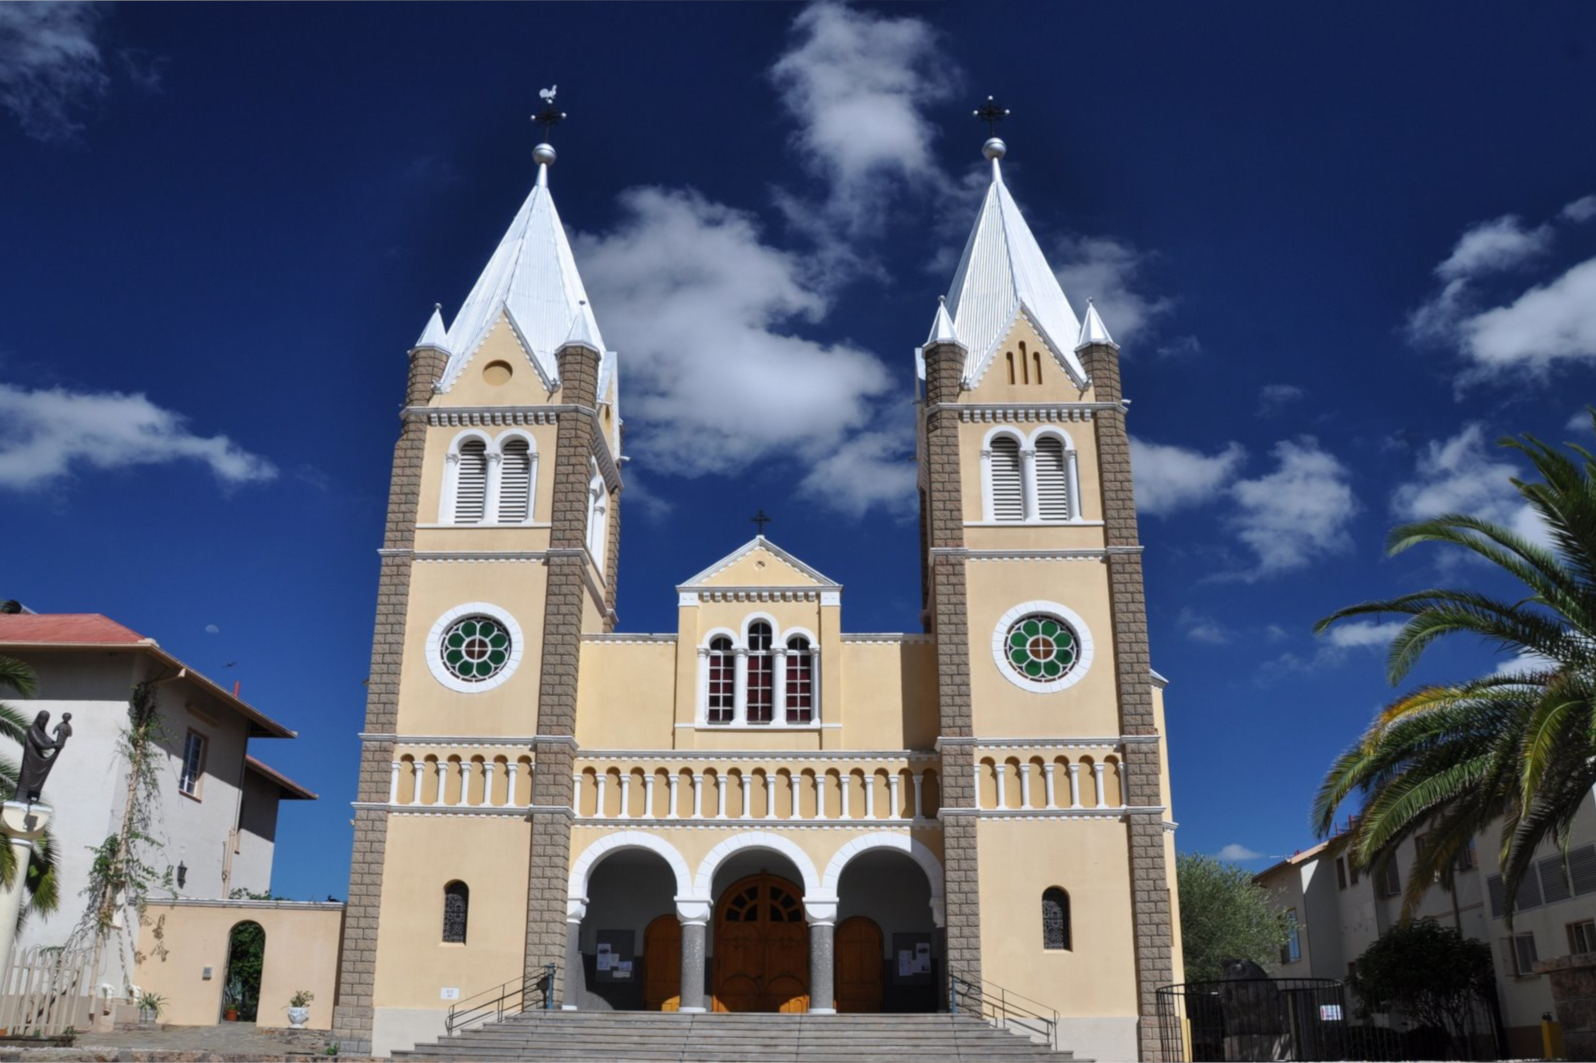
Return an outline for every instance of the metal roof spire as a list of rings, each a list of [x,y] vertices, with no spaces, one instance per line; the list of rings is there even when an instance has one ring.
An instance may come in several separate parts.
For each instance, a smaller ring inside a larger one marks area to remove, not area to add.
[[[1112,338],[1101,318],[1092,301],[1089,298],[1086,312],[1082,319],[1078,342],[1075,349],[1078,352],[1093,346],[1107,346],[1117,350],[1119,346]]]
[[[448,348],[446,339],[447,333],[441,315],[441,304],[435,304],[434,309],[422,333],[414,345],[413,349],[430,347],[447,352]]]
[[[578,312],[574,318],[569,333],[559,349],[570,347],[582,347],[602,355],[604,350],[594,338],[596,326],[592,320],[591,313],[584,298],[580,303]]]
[[[929,347],[941,345],[954,345],[962,349],[968,350],[959,339],[952,320],[948,315],[945,296],[939,296],[939,303],[932,328],[924,346]]]

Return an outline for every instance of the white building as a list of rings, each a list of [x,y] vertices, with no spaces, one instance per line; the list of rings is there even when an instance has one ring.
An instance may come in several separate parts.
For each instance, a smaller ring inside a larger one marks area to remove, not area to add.
[[[56,913],[28,916],[17,938],[18,947],[63,945],[84,918],[89,899],[84,896],[96,848],[120,829],[128,792],[128,762],[120,747],[134,685],[151,683],[162,722],[160,780],[148,833],[157,839],[144,856],[159,876],[169,870],[178,897],[225,900],[235,888],[263,894],[269,890],[280,800],[313,800],[316,796],[250,755],[251,738],[293,738],[296,734],[178,660],[149,639],[99,614],[0,614],[0,655],[24,661],[38,673],[38,695],[26,700],[0,689],[0,698],[29,716],[47,709],[52,729],[70,711],[72,735],[41,796],[52,809],[60,903]],[[127,982],[132,949],[138,946],[137,929],[117,936],[122,968],[112,959],[101,977],[110,983]],[[157,890],[151,900],[169,896]]]
[[[1566,859],[1553,845],[1542,847],[1521,890],[1511,932],[1504,917],[1498,828],[1478,835],[1469,854],[1460,861],[1454,889],[1431,888],[1416,914],[1457,928],[1463,935],[1490,943],[1495,964],[1498,1003],[1511,1058],[1538,1058],[1542,1049],[1540,1025],[1543,1014],[1554,1010],[1548,978],[1534,973],[1535,961],[1596,950],[1596,801],[1587,800],[1576,816]],[[1277,976],[1345,979],[1352,964],[1377,937],[1400,918],[1402,895],[1415,858],[1415,841],[1403,842],[1386,874],[1378,879],[1358,870],[1347,858],[1326,856],[1327,842],[1291,857],[1256,875],[1293,928],[1280,958]]]

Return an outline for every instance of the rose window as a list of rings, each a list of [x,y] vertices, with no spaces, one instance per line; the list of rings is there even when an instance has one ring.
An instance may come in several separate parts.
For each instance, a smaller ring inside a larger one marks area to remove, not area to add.
[[[466,682],[481,682],[491,678],[503,670],[510,659],[511,639],[508,631],[498,620],[482,615],[473,615],[461,619],[450,626],[441,641],[440,650],[444,666],[456,677]]]
[[[1039,683],[1051,682],[1065,676],[1077,662],[1080,647],[1076,633],[1062,619],[1046,614],[1030,614],[1019,619],[1009,628],[1005,647],[1007,659],[1015,672],[1025,679]]]

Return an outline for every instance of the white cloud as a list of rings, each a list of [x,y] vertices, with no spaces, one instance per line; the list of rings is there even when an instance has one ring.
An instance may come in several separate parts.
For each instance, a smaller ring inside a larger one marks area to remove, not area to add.
[[[1066,295],[1079,312],[1084,312],[1086,300],[1091,297],[1113,336],[1122,344],[1145,329],[1157,317],[1172,308],[1173,301],[1164,297],[1150,297],[1135,290],[1133,283],[1151,256],[1128,242],[1105,236],[1077,236],[1063,239],[1052,257],[1055,273]]]
[[[939,49],[935,33],[927,22],[913,17],[889,17],[824,1],[805,8],[793,22],[793,43],[769,71],[784,107],[800,126],[793,139],[802,166],[828,183],[829,193],[823,208],[829,222],[843,225],[852,233],[875,232],[889,213],[881,209],[904,185],[946,191],[950,183],[931,155],[939,127],[927,119],[923,109],[947,99],[957,84],[956,66]],[[789,216],[801,220],[801,205],[788,201]]]
[[[1257,567],[1230,577],[1250,580],[1305,566],[1320,557],[1349,549],[1352,543],[1346,528],[1358,507],[1350,485],[1348,469],[1309,436],[1299,440],[1278,442],[1273,450],[1279,464],[1275,471],[1256,479],[1238,481],[1229,492],[1237,508],[1229,523],[1238,536],[1257,556]]]
[[[1592,413],[1586,409],[1581,409],[1571,416],[1565,425],[1565,431],[1591,433],[1593,429]]]
[[[43,142],[61,142],[73,140],[83,127],[78,115],[105,91],[108,82],[96,37],[102,10],[91,3],[59,2],[55,3],[0,3],[0,104],[16,118],[25,134]]]
[[[1498,676],[1514,676],[1534,672],[1552,663],[1551,659],[1542,655],[1531,652],[1525,652],[1498,663],[1492,674]]]
[[[1218,860],[1235,862],[1250,861],[1263,858],[1267,855],[1254,850],[1240,843],[1230,843],[1221,848],[1215,855]]]
[[[1191,448],[1147,442],[1132,436],[1130,443],[1137,509],[1143,514],[1163,516],[1191,506],[1200,505],[1220,497],[1225,486],[1234,476],[1245,459],[1245,450],[1239,443],[1231,442],[1220,452],[1211,456]]]
[[[1261,388],[1259,393],[1258,412],[1259,416],[1272,416],[1281,412],[1285,407],[1306,397],[1307,393],[1303,387],[1287,384],[1270,384]]]
[[[1564,220],[1576,223],[1582,223],[1596,217],[1596,194],[1584,196],[1569,203],[1562,209],[1559,216]]]
[[[1550,283],[1529,289],[1511,304],[1483,312],[1462,323],[1459,329],[1464,349],[1476,364],[1476,378],[1494,377],[1511,370],[1545,371],[1560,361],[1589,361],[1596,358],[1596,257],[1575,265]]]
[[[1180,359],[1178,358],[1194,357],[1202,353],[1202,345],[1198,338],[1192,335],[1183,335],[1172,338],[1158,347],[1157,354],[1161,357]]]
[[[204,629],[208,634],[218,634],[220,630],[218,625],[212,623],[206,625]]]
[[[1211,645],[1223,645],[1232,641],[1232,636],[1229,630],[1213,618],[1199,614],[1188,608],[1182,608],[1177,621],[1187,638],[1195,642]]]
[[[1527,230],[1516,215],[1509,215],[1477,224],[1462,234],[1449,257],[1436,267],[1436,274],[1444,280],[1466,279],[1517,267],[1545,253],[1550,247],[1554,235],[1550,223]]]
[[[805,491],[830,499],[820,488],[828,468],[838,474],[875,470],[857,484],[835,484],[835,507],[851,513],[877,503],[896,509],[913,496],[913,480],[874,467],[891,462],[878,402],[893,388],[892,377],[877,356],[847,343],[824,344],[794,335],[793,328],[823,316],[829,301],[804,259],[763,242],[752,217],[689,192],[642,188],[621,195],[622,221],[610,234],[577,238],[584,276],[606,331],[626,357],[627,414],[639,431],[634,448],[653,470],[673,475],[735,474],[757,462],[787,459],[816,466],[804,481]]]
[[[1326,634],[1328,645],[1339,648],[1380,648],[1388,646],[1405,625],[1405,621],[1376,622],[1372,621],[1341,622],[1329,628]]]
[[[907,517],[915,512],[916,470],[914,464],[914,437],[912,425],[906,431],[893,428],[860,432],[819,458],[799,484],[798,494],[847,515],[858,517],[877,505],[898,516]]]
[[[1536,542],[1548,542],[1546,528],[1509,480],[1521,471],[1509,461],[1496,459],[1486,444],[1483,425],[1471,422],[1451,439],[1430,442],[1419,452],[1414,478],[1398,486],[1392,497],[1392,511],[1398,518],[1412,522],[1451,513],[1463,513],[1503,525]]]
[[[0,383],[0,488],[23,490],[40,488],[70,475],[78,467],[112,469],[185,460],[201,460],[226,486],[275,479],[278,470],[267,460],[243,450],[225,436],[196,436],[185,427],[183,416],[152,404],[143,394],[73,392],[60,388],[33,391]]]

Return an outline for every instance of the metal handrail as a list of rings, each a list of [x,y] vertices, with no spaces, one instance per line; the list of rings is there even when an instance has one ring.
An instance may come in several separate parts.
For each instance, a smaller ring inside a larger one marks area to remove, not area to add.
[[[533,1010],[554,1010],[554,987],[557,968],[553,963],[545,965],[541,974],[512,980],[477,994],[450,1007],[446,1020],[446,1033],[452,1035],[476,1024],[491,1021],[501,1021],[505,1016]]]
[[[1058,1050],[1057,1034],[1060,1014],[1042,1003],[983,980],[963,978],[950,966],[947,971],[949,1014],[970,1014],[1003,1028],[1017,1028],[1044,1040],[1051,1049]]]

